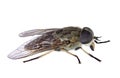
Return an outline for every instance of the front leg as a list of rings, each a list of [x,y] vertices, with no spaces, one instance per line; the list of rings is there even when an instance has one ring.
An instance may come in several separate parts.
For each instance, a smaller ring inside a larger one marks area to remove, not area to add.
[[[75,50],[78,50],[82,47],[76,47]]]
[[[78,56],[74,54],[63,48],[60,50],[62,50],[67,53],[77,58],[79,64],[81,64],[81,62]]]
[[[83,53],[84,52],[91,57],[95,59],[100,62],[101,62],[101,60],[91,54],[86,51],[81,47],[76,47],[75,50],[81,49],[82,51],[83,49]]]
[[[94,51],[95,45],[93,41],[91,45],[90,44],[90,48],[93,52]]]
[[[110,42],[110,40],[104,41],[99,40],[99,38],[102,38],[100,37],[96,37],[95,35],[94,40],[95,38],[94,42],[98,44]]]

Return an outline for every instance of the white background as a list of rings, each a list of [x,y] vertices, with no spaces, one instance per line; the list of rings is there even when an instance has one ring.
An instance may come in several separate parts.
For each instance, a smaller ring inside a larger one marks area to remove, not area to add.
[[[0,37],[1,35],[0,42],[0,78],[54,78],[70,78],[68,77],[75,78],[108,78],[120,78],[119,71],[120,73],[120,68],[119,64],[120,56],[119,44],[120,38],[119,39],[120,30],[119,25],[120,27],[120,4],[119,0],[18,0],[0,0]],[[34,61],[25,64],[21,61],[31,58],[30,57],[18,60],[12,60],[8,58],[7,57],[8,54],[14,50],[20,45],[24,42],[34,37],[22,38],[18,37],[19,33],[27,30],[41,28],[61,28],[67,26],[76,26],[83,27],[87,26],[91,28],[97,36],[104,36],[100,39],[105,40],[111,40],[111,42],[109,43],[96,45],[95,51],[93,52],[88,48],[86,48],[88,52],[89,52],[102,60],[102,62],[100,63],[85,54],[80,50],[76,51],[72,51],[73,53],[78,55],[81,60],[82,64],[80,66],[77,62],[76,58],[67,54],[63,52],[54,52],[44,57]]]

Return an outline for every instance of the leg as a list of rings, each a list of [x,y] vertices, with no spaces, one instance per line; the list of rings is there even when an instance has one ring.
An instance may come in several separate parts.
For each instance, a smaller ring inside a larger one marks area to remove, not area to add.
[[[82,47],[76,47],[75,50],[78,50]]]
[[[100,41],[99,38],[101,38],[101,36],[99,37],[95,36],[94,39]]]
[[[23,61],[23,63],[24,63],[34,60],[38,59],[52,52],[53,51],[50,51],[44,54],[31,59]]]
[[[81,64],[81,62],[78,56],[69,52],[69,51],[65,49],[61,49],[63,50],[67,53],[77,58],[78,59],[78,63]]]
[[[95,45],[93,41],[91,45],[90,44],[90,48],[93,52],[94,51]]]
[[[91,57],[95,59],[100,62],[101,62],[101,60],[89,53],[82,48],[81,48],[83,51]]]
[[[110,40],[99,42],[97,41],[101,41],[98,39],[102,37],[96,37],[95,35],[94,39],[96,39],[94,41],[98,44],[110,42]]]
[[[110,42],[110,40],[99,42],[96,40],[94,41],[98,44]]]

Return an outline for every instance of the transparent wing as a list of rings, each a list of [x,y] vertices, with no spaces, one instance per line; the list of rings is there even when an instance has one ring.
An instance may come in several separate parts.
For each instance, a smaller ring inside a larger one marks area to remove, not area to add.
[[[40,36],[32,39],[24,43],[14,51],[9,54],[8,57],[8,58],[13,59],[18,59],[26,57],[32,55],[42,52],[48,51],[53,49],[53,47],[51,47],[56,45],[54,45],[55,41],[52,35],[48,34],[50,35],[46,34],[46,35]]]
[[[19,47],[8,55],[8,58],[13,59],[17,59],[22,58],[35,54],[35,50],[26,50],[25,51],[24,46],[33,40],[35,40],[33,39],[31,40],[30,40],[24,43]]]
[[[36,29],[25,31],[19,34],[20,37],[24,37],[37,35],[41,35],[45,33],[58,30],[57,28],[52,28],[54,29]]]

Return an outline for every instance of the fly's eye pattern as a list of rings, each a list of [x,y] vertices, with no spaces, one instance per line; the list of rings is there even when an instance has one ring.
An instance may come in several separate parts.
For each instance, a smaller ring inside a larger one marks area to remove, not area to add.
[[[83,44],[87,44],[92,41],[93,37],[93,32],[90,28],[86,27],[84,27],[81,32],[80,35],[80,42]]]

